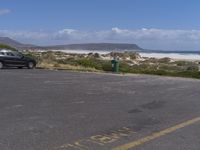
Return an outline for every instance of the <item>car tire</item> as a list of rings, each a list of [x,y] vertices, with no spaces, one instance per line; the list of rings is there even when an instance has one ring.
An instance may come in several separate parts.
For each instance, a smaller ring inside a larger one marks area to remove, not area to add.
[[[35,68],[35,64],[32,62],[28,62],[28,66],[27,64],[28,69],[34,69]]]
[[[4,67],[4,66],[3,62],[0,62],[0,69],[3,69]]]

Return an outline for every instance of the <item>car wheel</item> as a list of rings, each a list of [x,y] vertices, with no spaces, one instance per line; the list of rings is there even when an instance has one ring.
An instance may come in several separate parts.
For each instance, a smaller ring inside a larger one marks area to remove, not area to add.
[[[34,69],[35,68],[35,64],[32,62],[28,62],[28,68],[30,69]]]
[[[2,62],[0,62],[0,69],[3,69],[4,66]]]

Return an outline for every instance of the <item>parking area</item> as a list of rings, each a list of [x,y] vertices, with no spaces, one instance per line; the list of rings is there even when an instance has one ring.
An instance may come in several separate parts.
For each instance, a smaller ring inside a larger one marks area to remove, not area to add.
[[[141,75],[125,75],[85,73],[62,71],[15,69],[4,69],[0,71],[0,149],[5,150],[124,150],[128,149],[141,150],[153,150],[157,149],[166,150],[170,149],[179,150],[197,150],[200,146],[200,81],[191,79],[164,77]]]

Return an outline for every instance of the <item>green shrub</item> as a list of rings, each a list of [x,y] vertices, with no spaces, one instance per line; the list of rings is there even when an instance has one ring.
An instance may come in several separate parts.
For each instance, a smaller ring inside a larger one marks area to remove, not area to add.
[[[47,52],[42,53],[42,57],[41,55],[42,59],[44,59],[46,61],[54,61],[56,58],[55,54],[54,53],[54,52],[49,51]]]
[[[187,71],[198,71],[199,69],[199,67],[195,65],[191,65],[193,66],[188,66],[187,69]]]
[[[2,44],[0,44],[0,49],[7,49],[16,51],[16,49],[15,48],[8,45]]]
[[[94,59],[84,58],[85,59],[81,59],[77,60],[78,65],[80,65],[86,67],[94,68],[100,70],[102,70],[102,65],[99,63]]]
[[[183,61],[177,61],[175,62],[177,66],[183,66],[187,65],[187,62]]]
[[[74,57],[70,57],[65,59],[60,59],[56,60],[57,63],[64,64],[74,65],[77,66],[78,64],[75,58]]]
[[[102,70],[105,71],[112,71],[112,66],[110,61],[106,61],[102,63]]]
[[[131,60],[134,60],[138,58],[139,57],[141,56],[137,53],[130,53],[129,55]]]
[[[25,53],[24,56],[36,59],[37,60],[39,60],[39,56],[35,55],[32,53]]]
[[[168,63],[172,60],[170,58],[166,57],[162,58],[157,60],[159,61],[157,62],[162,63]]]
[[[122,72],[126,72],[126,73],[130,72],[131,67],[129,66],[130,65],[122,61],[120,61],[119,64],[119,71]]]

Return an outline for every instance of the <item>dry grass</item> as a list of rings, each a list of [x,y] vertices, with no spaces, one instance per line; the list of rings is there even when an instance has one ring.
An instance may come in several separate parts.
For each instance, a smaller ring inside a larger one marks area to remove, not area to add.
[[[38,68],[48,69],[63,70],[68,70],[83,71],[97,72],[101,72],[100,70],[96,70],[95,68],[86,67],[82,66],[77,66],[66,64],[51,63],[47,63],[43,62],[37,65]]]

